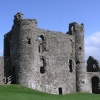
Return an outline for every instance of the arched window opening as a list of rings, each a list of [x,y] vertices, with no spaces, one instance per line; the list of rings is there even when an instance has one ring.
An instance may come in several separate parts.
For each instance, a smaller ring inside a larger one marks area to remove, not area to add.
[[[100,94],[100,84],[99,77],[95,76],[93,77],[92,78],[92,93]]]
[[[71,26],[71,30],[73,33],[73,26]]]
[[[73,63],[71,59],[69,59],[69,71],[72,72],[73,72],[73,64],[71,63]]]
[[[38,53],[41,53],[45,51],[46,51],[46,40],[44,36],[42,35],[38,36],[39,45],[38,50],[39,51],[41,51]]]
[[[94,63],[93,65],[93,69],[96,69],[96,65]]]
[[[41,35],[39,36],[38,37],[39,42],[40,41],[44,41],[44,37],[45,36]]]
[[[59,89],[58,87],[59,95],[62,95],[62,88],[60,87]]]
[[[74,30],[74,26],[72,25],[70,25],[69,28],[70,35],[75,35],[73,34]]]

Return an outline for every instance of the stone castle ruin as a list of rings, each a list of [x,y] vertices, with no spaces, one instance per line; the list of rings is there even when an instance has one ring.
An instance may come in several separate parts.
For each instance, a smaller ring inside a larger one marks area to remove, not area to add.
[[[31,88],[37,90],[53,94],[65,94],[78,92],[99,93],[100,93],[100,69],[99,62],[91,56],[89,58],[87,61],[87,66],[85,65],[84,54],[84,24],[79,25],[75,22],[69,24],[69,29],[67,33],[65,34],[61,32],[57,32],[48,30],[44,30],[37,27],[37,21],[34,19],[23,19],[22,16],[24,15],[19,12],[14,17],[14,23],[12,27],[11,31],[4,35],[4,58],[0,56],[0,83],[2,84],[6,83],[7,84],[20,84]]]

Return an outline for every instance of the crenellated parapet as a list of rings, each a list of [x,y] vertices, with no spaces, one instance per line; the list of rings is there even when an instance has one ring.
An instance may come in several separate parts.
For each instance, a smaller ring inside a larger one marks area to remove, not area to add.
[[[36,19],[23,19],[23,14],[20,12],[18,12],[18,14],[17,12],[15,16],[14,14],[14,21],[13,19],[14,24],[12,28],[15,29],[15,28],[26,27],[24,28],[31,27],[29,28],[33,27],[33,28],[37,26],[37,22]]]

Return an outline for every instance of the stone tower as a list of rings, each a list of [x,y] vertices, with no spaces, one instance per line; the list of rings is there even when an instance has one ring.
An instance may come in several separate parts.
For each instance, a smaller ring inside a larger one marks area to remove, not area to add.
[[[87,79],[86,69],[84,55],[84,25],[82,24],[80,25],[75,22],[71,23],[69,25],[69,30],[68,34],[73,35],[74,35],[75,39],[75,55],[76,69],[76,91],[79,92],[86,92],[87,89],[86,84],[86,77]]]

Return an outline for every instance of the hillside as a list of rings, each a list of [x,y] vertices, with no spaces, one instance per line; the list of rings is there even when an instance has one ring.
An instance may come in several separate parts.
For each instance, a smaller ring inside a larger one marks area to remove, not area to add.
[[[99,94],[95,94],[81,93],[70,94],[64,95],[55,95],[39,92],[28,88],[18,85],[4,85],[0,86],[0,100],[100,100],[100,96]]]

